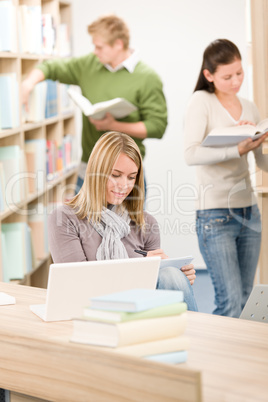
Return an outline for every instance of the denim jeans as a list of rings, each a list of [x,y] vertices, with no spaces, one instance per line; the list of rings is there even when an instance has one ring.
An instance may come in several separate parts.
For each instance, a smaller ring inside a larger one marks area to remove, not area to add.
[[[184,300],[187,304],[188,310],[194,311],[198,311],[197,305],[194,296],[193,292],[192,287],[187,277],[177,268],[170,266],[172,267],[166,267],[160,268],[159,273],[157,284],[157,289],[179,290],[183,291],[184,295]]]
[[[260,214],[257,205],[253,205],[252,207],[227,209],[198,210],[196,214],[196,227],[200,250],[205,262],[213,283],[215,292],[215,302],[216,308],[213,313],[215,314],[234,317],[239,317],[242,310],[252,290],[254,278],[259,256],[261,239],[261,225]]]

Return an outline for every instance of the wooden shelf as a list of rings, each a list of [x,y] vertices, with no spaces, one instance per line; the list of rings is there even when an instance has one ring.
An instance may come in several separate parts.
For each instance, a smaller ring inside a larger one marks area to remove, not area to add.
[[[58,101],[57,104],[58,115],[36,122],[26,122],[22,121],[22,111],[19,112],[19,116],[20,126],[9,129],[4,129],[0,130],[0,147],[13,146],[18,146],[24,156],[18,173],[27,173],[26,140],[51,140],[56,148],[63,147],[63,140],[66,135],[75,136],[75,114],[73,110],[68,109],[64,111],[60,104],[61,100],[59,88],[59,84],[57,84]],[[30,6],[41,6],[41,14],[51,14],[56,31],[56,40],[54,49],[51,54],[34,54],[18,50],[17,52],[0,52],[0,74],[8,74],[13,73],[12,78],[16,73],[16,78],[19,84],[19,104],[21,104],[20,83],[37,64],[45,60],[55,59],[59,53],[57,38],[57,31],[60,24],[67,24],[69,31],[71,31],[71,1],[51,0],[11,0],[11,4],[16,7],[17,28],[19,25],[19,8],[21,5]],[[29,193],[29,178],[21,175],[20,194],[21,201],[14,204],[9,203],[4,211],[0,212],[0,234],[2,233],[2,223],[14,223],[21,222],[30,224],[30,218],[28,215],[29,206],[33,207],[36,204],[44,205],[45,208],[51,204],[57,203],[62,201],[65,191],[75,185],[77,173],[77,164],[72,164],[66,170],[57,172],[52,180],[47,180],[44,184],[44,189],[40,185],[38,190],[33,193]],[[47,273],[51,259],[50,254],[44,259],[40,260],[36,266],[25,276],[24,280],[19,282],[29,285],[44,287],[46,286]],[[2,258],[0,258],[0,281],[3,280],[3,265]],[[36,167],[37,171],[30,171],[34,177],[38,177],[40,170]],[[48,175],[45,168],[40,172],[44,178]],[[19,49],[19,33],[18,31],[17,44],[13,49]],[[37,179],[33,178],[36,182],[31,191],[37,188]],[[2,241],[0,236],[0,255],[2,252]],[[61,169],[63,158],[56,168]]]

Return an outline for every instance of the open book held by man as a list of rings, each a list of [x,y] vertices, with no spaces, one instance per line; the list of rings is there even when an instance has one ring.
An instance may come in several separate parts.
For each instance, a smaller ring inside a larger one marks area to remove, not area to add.
[[[247,124],[248,125],[238,125],[229,127],[217,128],[212,130],[207,136],[202,143],[202,146],[217,147],[228,146],[235,145],[244,140],[252,137],[253,141],[259,138],[267,132],[268,132],[268,117],[260,122],[255,126]]]
[[[114,118],[118,119],[123,118],[127,116],[132,112],[137,110],[137,107],[133,105],[133,104],[122,98],[115,98],[110,100],[97,103],[96,102],[93,106],[90,101],[78,92],[73,89],[69,88],[68,93],[77,106],[79,106],[82,111],[86,116],[90,116],[94,119],[99,120],[103,119],[107,113],[111,113]]]

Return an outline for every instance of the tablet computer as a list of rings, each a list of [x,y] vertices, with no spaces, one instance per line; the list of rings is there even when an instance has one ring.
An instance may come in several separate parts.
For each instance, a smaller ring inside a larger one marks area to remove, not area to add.
[[[160,265],[160,269],[165,267],[172,266],[177,268],[180,269],[184,266],[190,264],[194,258],[193,256],[186,256],[182,257],[172,258],[165,259],[161,259]]]

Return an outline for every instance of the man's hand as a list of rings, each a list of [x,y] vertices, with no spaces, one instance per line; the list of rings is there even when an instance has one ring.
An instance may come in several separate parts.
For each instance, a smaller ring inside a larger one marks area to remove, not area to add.
[[[116,120],[114,118],[110,113],[106,113],[106,115],[102,120],[98,120],[91,118],[89,118],[90,122],[95,126],[98,131],[110,131],[114,130],[113,125]]]

